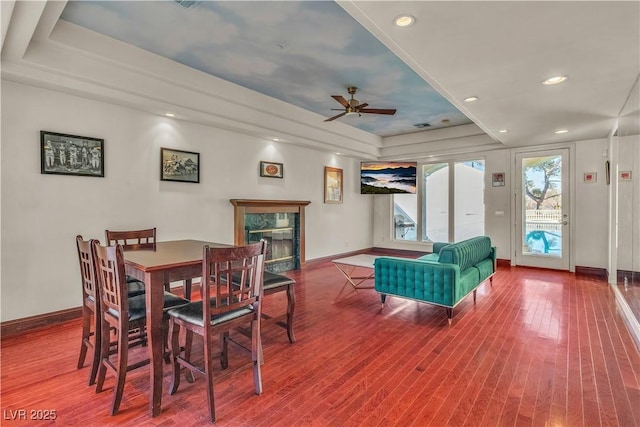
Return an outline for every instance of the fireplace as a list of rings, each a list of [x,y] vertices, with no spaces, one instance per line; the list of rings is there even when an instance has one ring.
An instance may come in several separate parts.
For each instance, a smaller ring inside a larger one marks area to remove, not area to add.
[[[257,242],[264,238],[267,242],[267,252],[265,270],[276,273],[300,268],[305,262],[305,250],[304,209],[311,201],[271,200],[241,199],[231,199],[230,201],[234,206],[234,244],[241,245]]]

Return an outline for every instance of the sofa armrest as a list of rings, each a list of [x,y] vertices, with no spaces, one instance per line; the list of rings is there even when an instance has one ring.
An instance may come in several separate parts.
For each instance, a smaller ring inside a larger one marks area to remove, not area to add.
[[[449,242],[434,242],[432,248],[432,252],[438,254],[442,248],[450,244]]]
[[[447,306],[453,306],[456,301],[455,288],[460,279],[460,267],[454,264],[448,264],[431,261],[391,257],[379,257],[375,261],[374,289],[380,293],[401,296],[417,300],[426,301]]]
[[[497,250],[496,246],[492,246],[490,256],[493,262],[493,267],[494,265],[493,271],[495,272],[497,269]]]

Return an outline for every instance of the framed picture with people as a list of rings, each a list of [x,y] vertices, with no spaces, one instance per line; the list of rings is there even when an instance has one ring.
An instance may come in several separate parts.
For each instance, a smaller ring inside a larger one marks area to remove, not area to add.
[[[200,179],[200,153],[167,148],[161,148],[161,181],[173,181],[195,183],[199,183]]]
[[[104,140],[96,138],[45,131],[40,131],[41,157],[41,174],[48,174],[71,175],[81,176],[104,177]]]

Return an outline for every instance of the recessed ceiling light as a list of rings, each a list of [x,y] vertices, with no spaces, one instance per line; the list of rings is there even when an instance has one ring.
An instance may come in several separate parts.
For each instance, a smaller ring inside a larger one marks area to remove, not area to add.
[[[409,15],[400,15],[394,19],[394,24],[399,27],[407,27],[412,25],[415,23],[415,19],[413,16]]]
[[[339,152],[334,153],[337,155],[341,155],[343,153]]]
[[[478,100],[479,98],[476,96],[470,96],[472,97],[468,97],[464,99],[464,102],[473,102]]]
[[[175,114],[173,113],[165,113],[165,116],[170,117],[175,117]]]
[[[549,78],[542,82],[542,84],[547,85],[554,85],[562,83],[567,80],[567,76],[555,76]]]
[[[497,132],[502,133],[506,133],[509,131],[506,129],[501,129]]]
[[[273,138],[272,140],[276,142],[280,141],[280,139],[278,138]]]
[[[553,133],[557,134],[561,134],[568,133],[568,130],[564,129],[559,129],[561,130],[557,130]]]

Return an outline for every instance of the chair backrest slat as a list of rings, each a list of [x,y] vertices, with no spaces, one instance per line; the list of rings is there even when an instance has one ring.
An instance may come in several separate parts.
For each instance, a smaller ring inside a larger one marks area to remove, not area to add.
[[[123,248],[123,250],[156,250],[156,228],[150,228],[152,229],[137,230],[121,231],[105,230],[106,240],[108,247],[119,243]]]

